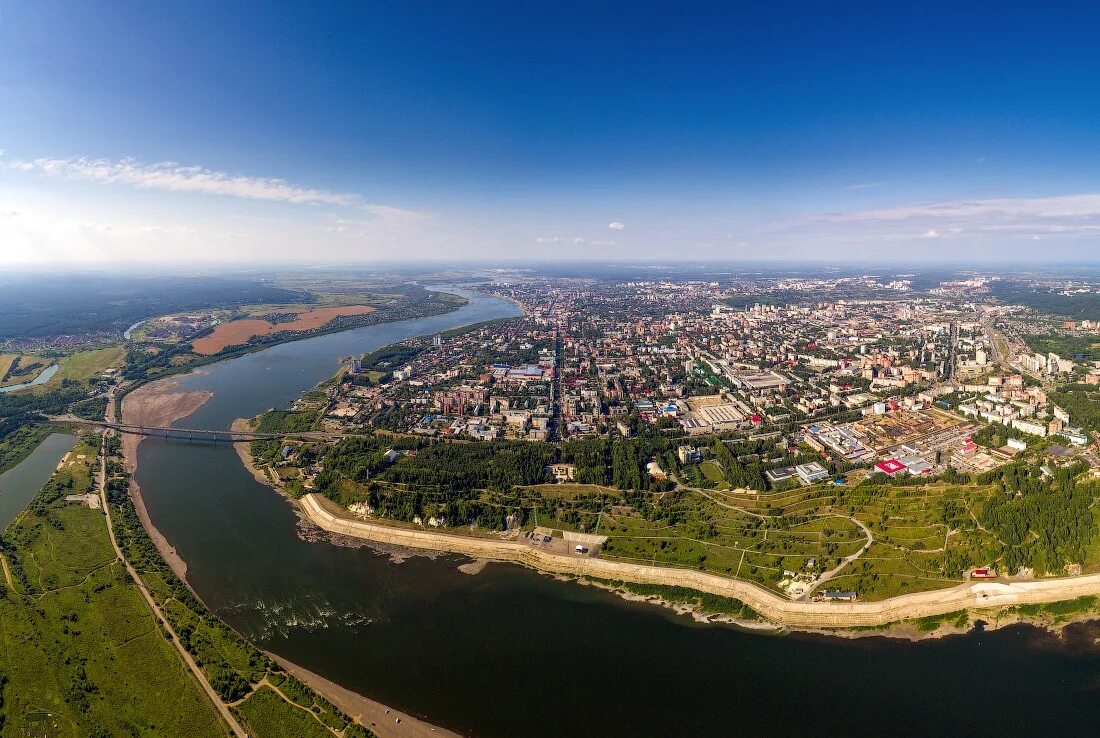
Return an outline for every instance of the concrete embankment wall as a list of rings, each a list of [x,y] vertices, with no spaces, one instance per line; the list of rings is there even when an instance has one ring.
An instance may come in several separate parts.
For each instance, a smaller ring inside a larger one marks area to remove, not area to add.
[[[457,553],[476,558],[515,562],[549,573],[627,581],[635,583],[679,586],[740,600],[768,619],[794,627],[817,628],[836,628],[884,625],[902,620],[943,614],[969,608],[985,608],[1027,603],[1047,603],[1100,593],[1100,575],[1013,583],[983,582],[962,584],[949,589],[905,595],[878,602],[792,602],[752,583],[693,570],[637,564],[590,557],[556,554],[519,542],[478,539],[432,531],[413,530],[382,525],[347,517],[333,504],[316,493],[301,498],[301,507],[312,522],[327,531],[388,544]]]

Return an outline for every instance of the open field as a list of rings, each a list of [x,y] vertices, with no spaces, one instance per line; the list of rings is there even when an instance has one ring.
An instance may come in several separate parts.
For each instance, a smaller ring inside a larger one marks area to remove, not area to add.
[[[7,353],[0,353],[0,387],[4,387],[31,382],[57,360],[42,357],[31,354]]]
[[[548,498],[573,499],[586,495],[597,494],[609,495],[617,498],[622,496],[621,491],[614,488],[600,485],[564,482],[559,484],[550,484],[532,485],[525,488],[539,493]]]
[[[103,348],[84,351],[79,351],[57,360],[60,366],[56,374],[47,382],[34,388],[32,391],[37,394],[44,394],[57,389],[64,379],[85,382],[109,368],[123,366],[125,359],[125,349],[120,345]]]
[[[0,600],[0,667],[10,680],[4,688],[4,712],[13,735],[89,736],[110,735],[218,736],[228,734],[213,708],[178,658],[112,552],[103,511],[64,501],[65,495],[92,491],[99,438],[90,436],[76,446],[28,511],[5,532],[14,585]]]
[[[725,478],[719,465],[715,461],[708,460],[700,464],[700,470],[706,479],[717,485],[725,483]]]
[[[236,709],[250,735],[254,735],[260,738],[328,738],[333,734],[323,726],[310,713],[291,704],[283,699],[269,686],[263,686],[257,690],[240,705]]]
[[[322,327],[335,318],[341,316],[366,314],[375,311],[375,307],[360,305],[359,306],[329,307],[310,309],[300,313],[296,319],[289,322],[273,323],[256,318],[238,320],[218,325],[212,333],[196,340],[192,344],[194,352],[201,355],[213,355],[228,347],[243,344],[255,337],[283,331],[308,331]]]
[[[14,360],[20,356],[20,354],[14,353],[0,353],[0,377],[3,377],[7,372]],[[0,382],[0,386],[11,382],[11,378],[5,382]]]
[[[55,380],[66,379],[84,381],[109,368],[122,366],[125,358],[125,349],[121,346],[113,346],[107,348],[78,352],[64,358],[60,361],[60,368]]]

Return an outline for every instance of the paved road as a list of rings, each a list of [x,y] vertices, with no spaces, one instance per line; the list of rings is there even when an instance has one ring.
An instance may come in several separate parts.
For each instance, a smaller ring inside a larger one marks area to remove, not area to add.
[[[166,437],[171,434],[171,438],[178,440],[185,434],[196,434],[207,439],[216,438],[218,442],[249,443],[256,440],[285,438],[318,441],[337,441],[349,434],[308,431],[280,433],[255,433],[247,431],[196,429],[119,423],[108,420],[101,421],[85,419],[71,414],[48,416],[48,420],[52,422],[94,428],[108,429],[147,436]],[[113,409],[113,405],[109,403],[109,412]]]

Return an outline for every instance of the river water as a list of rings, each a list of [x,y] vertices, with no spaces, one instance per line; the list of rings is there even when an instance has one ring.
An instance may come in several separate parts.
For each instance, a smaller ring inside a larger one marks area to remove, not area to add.
[[[31,381],[0,387],[0,393],[6,393],[18,391],[37,386],[47,383],[59,370],[59,364],[54,363],[49,366],[41,372]]]
[[[1063,640],[1025,626],[913,644],[880,638],[849,640],[797,635],[782,637],[755,635],[724,626],[704,626],[660,608],[628,602],[594,588],[558,581],[513,565],[492,564],[473,577],[456,570],[463,558],[416,556],[398,564],[373,550],[302,541],[297,534],[297,517],[286,501],[251,477],[230,447],[150,439],[140,445],[137,477],[153,521],[187,563],[189,582],[212,609],[259,645],[363,694],[460,732],[481,736],[819,734],[879,735],[885,732],[975,734],[1095,733],[1100,715],[1100,653],[1093,644],[1100,630],[1092,625],[1074,626]],[[340,357],[366,352],[405,338],[519,313],[508,301],[463,292],[472,302],[448,315],[373,326],[282,345],[217,364],[182,379],[181,390],[213,390],[213,399],[179,425],[224,430],[235,419],[285,405],[336,370]]]
[[[48,480],[65,454],[74,447],[77,439],[74,435],[62,433],[53,433],[41,443],[19,464],[0,475],[0,532],[6,529],[29,503]]]

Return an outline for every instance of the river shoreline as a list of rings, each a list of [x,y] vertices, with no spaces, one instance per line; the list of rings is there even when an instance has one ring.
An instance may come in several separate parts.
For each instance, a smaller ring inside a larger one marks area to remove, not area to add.
[[[352,716],[363,716],[365,725],[383,738],[406,736],[417,738],[428,736],[454,736],[458,734],[397,710],[345,688],[290,661],[269,653],[270,657],[325,698]],[[214,395],[209,391],[176,392],[181,378],[177,376],[146,384],[126,395],[122,403],[122,417],[124,422],[142,425],[167,426],[196,412]],[[141,495],[141,490],[134,478],[138,461],[138,448],[144,437],[134,434],[121,434],[124,462],[131,478],[130,493],[140,521],[162,557],[173,571],[198,598],[186,579],[187,564],[151,520]],[[234,447],[242,463],[257,481],[274,489],[293,503],[292,499],[276,487],[264,472],[253,464],[248,443],[236,443]],[[251,429],[251,420],[238,418],[233,424],[233,430]]]
[[[381,738],[426,738],[430,736],[441,736],[445,738],[457,738],[460,734],[428,723],[421,719],[361,695],[266,650],[264,653],[286,671],[326,698],[348,715],[358,720]]]
[[[965,583],[949,589],[902,596],[876,602],[836,603],[790,601],[753,584],[693,570],[685,570],[554,553],[519,542],[478,538],[390,526],[356,518],[318,494],[307,494],[298,503],[308,520],[328,532],[394,545],[456,553],[476,558],[517,563],[544,573],[572,578],[595,578],[605,580],[683,587],[739,600],[771,622],[791,630],[840,637],[897,636],[912,641],[966,631],[944,623],[927,632],[917,629],[912,622],[924,618],[939,618],[964,610],[997,627],[1022,622],[1043,627],[1060,629],[1071,622],[1095,619],[1095,613],[1082,612],[1056,622],[1003,612],[1003,608],[1027,604],[1048,604],[1100,593],[1100,575],[1010,583],[994,582]],[[674,608],[678,603],[664,603]]]
[[[133,424],[165,427],[192,414],[204,405],[213,394],[209,392],[176,392],[180,379],[172,377],[146,384],[127,394],[122,400],[122,421]],[[138,461],[138,448],[145,437],[125,432],[121,437],[124,461],[131,480],[129,492],[139,519],[162,557],[176,575],[186,583],[187,564],[152,522],[145,505],[140,488],[135,477]]]
[[[272,481],[265,471],[254,464],[250,449],[251,443],[234,443],[233,447],[245,469],[254,477],[256,481],[279,491],[279,489]],[[250,432],[255,429],[253,420],[244,418],[237,418],[231,425],[231,430],[235,432]]]

